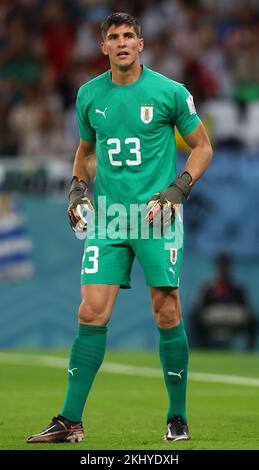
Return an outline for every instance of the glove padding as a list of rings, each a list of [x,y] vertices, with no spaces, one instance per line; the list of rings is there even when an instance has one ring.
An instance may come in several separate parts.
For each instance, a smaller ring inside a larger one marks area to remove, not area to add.
[[[86,183],[82,180],[79,180],[75,175],[72,180],[69,195],[69,205],[68,210],[69,222],[71,227],[73,231],[84,232],[87,230],[87,221],[83,214],[84,211],[89,211],[93,212],[94,210],[93,206],[89,198],[84,195],[88,188]]]
[[[188,197],[191,191],[191,187],[192,177],[188,172],[184,172],[183,174],[176,178],[174,182],[167,188],[163,191],[154,195],[148,202],[148,209],[147,219],[150,225],[157,225],[161,224],[165,227],[172,224],[175,218],[175,212],[177,209],[177,204],[182,204]]]

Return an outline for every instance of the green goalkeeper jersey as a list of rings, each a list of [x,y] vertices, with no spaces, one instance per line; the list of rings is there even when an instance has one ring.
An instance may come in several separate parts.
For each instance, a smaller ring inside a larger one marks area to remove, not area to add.
[[[184,86],[144,66],[142,72],[138,80],[131,84],[125,86],[113,84],[110,70],[80,87],[77,98],[77,114],[80,136],[84,141],[96,141],[97,172],[95,186],[94,198],[95,208],[98,204],[98,196],[105,196],[107,207],[112,204],[121,204],[129,211],[129,204],[142,204],[147,202],[154,193],[164,190],[176,178],[176,162],[175,125],[183,136],[188,134],[195,130],[200,122],[195,110],[192,97]]]

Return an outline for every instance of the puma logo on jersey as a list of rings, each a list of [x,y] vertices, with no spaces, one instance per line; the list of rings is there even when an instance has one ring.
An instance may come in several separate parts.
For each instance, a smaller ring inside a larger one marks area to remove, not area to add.
[[[77,368],[76,368],[72,368],[74,369],[68,369],[68,373],[70,373],[73,377],[74,373],[73,371],[77,370]]]
[[[99,110],[101,109],[96,108],[95,111],[98,115],[98,113],[102,115],[103,115],[103,116],[106,120],[106,114],[105,114],[107,110],[107,106],[104,110],[104,111]]]

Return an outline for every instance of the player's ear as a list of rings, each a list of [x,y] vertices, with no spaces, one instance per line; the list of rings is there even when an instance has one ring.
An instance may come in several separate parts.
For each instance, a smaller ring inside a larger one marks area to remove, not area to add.
[[[104,55],[107,56],[108,54],[106,44],[105,42],[101,42],[100,45],[101,50]]]
[[[143,51],[144,45],[144,40],[145,39],[141,38],[140,37],[138,47],[138,51],[139,53]]]

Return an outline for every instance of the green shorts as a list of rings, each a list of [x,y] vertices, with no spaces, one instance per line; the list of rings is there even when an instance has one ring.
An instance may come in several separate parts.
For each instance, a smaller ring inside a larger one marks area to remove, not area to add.
[[[177,238],[177,241],[167,239],[163,236],[158,239],[131,239],[128,237],[124,239],[112,240],[107,238],[103,239],[94,238],[86,239],[81,273],[81,284],[108,284],[119,285],[123,288],[131,288],[131,272],[134,259],[136,257],[143,269],[147,284],[154,287],[165,286],[179,287],[180,274],[181,270],[183,253],[183,229],[181,233]]]

